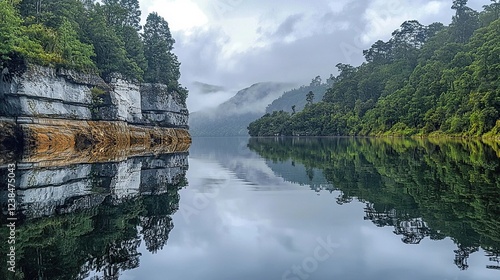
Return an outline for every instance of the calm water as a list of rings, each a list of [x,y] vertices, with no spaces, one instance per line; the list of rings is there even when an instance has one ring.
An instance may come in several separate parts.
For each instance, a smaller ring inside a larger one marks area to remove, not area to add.
[[[435,143],[405,140],[333,139],[324,138],[294,139],[194,138],[189,154],[134,158],[118,163],[85,164],[54,167],[20,164],[15,174],[21,188],[16,191],[20,209],[17,213],[16,268],[19,279],[186,279],[398,279],[500,279],[500,150],[498,145],[475,142]],[[7,241],[0,244],[2,264],[6,263]],[[6,209],[7,192],[2,188],[2,208]],[[12,276],[4,264],[0,271],[8,277]],[[9,171],[2,169],[0,177],[3,183]],[[2,225],[1,236],[8,236],[8,229]],[[7,212],[3,211],[2,220],[5,225]]]

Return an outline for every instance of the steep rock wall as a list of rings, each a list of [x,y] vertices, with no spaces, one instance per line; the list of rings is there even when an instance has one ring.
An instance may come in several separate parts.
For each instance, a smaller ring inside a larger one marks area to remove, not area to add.
[[[99,161],[99,157],[106,158],[112,155],[116,158],[123,158],[132,153],[141,154],[150,151],[174,152],[185,151],[189,146],[191,140],[188,131],[188,111],[184,101],[177,92],[169,92],[165,85],[157,84],[142,84],[125,80],[119,75],[111,75],[107,83],[97,75],[85,74],[73,71],[27,64],[26,70],[10,73],[8,68],[1,69],[0,83],[0,146],[2,150],[13,151],[12,147],[23,145],[29,150],[23,156],[33,161],[39,156],[51,155],[56,163],[60,159],[73,160],[73,156],[65,157],[66,152],[92,162]],[[10,152],[0,156],[0,166],[15,155]]]
[[[111,89],[108,91],[101,95],[93,95],[94,101],[93,110],[95,119],[106,120],[119,120],[131,123],[142,123],[140,84],[137,82],[131,82],[122,78],[121,75],[114,74],[109,77],[108,85]]]
[[[26,70],[21,74],[11,75],[8,68],[4,68],[1,72],[0,83],[0,116],[20,118],[52,118],[74,120],[94,120],[121,121],[141,125],[187,128],[188,112],[184,101],[177,92],[169,92],[167,86],[160,84],[142,84],[124,79],[118,74],[111,75],[107,83],[97,75],[80,73],[73,71],[33,65],[28,65]]]
[[[45,117],[71,119],[92,119],[91,109],[92,101],[91,87],[98,86],[105,86],[104,81],[97,76],[82,74],[72,71],[63,70],[59,71],[53,68],[30,65],[26,71],[21,75],[8,75],[8,69],[4,68],[0,83],[0,114],[4,116],[13,117]]]
[[[167,86],[160,84],[142,84],[140,89],[141,99],[141,105],[143,120],[142,120],[144,124],[153,125],[157,125],[165,127],[170,127],[174,124],[179,127],[188,128],[188,111],[185,105],[185,103],[177,93],[169,93]]]

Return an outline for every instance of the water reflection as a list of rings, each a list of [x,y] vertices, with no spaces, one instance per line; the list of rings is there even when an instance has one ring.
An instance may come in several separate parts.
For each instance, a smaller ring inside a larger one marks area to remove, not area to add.
[[[482,248],[491,262],[486,268],[500,269],[498,262],[500,254],[500,163],[498,156],[498,147],[494,144],[488,145],[476,141],[434,142],[408,140],[300,138],[264,139],[250,139],[248,147],[262,156],[274,162],[290,162],[303,164],[307,170],[317,169],[321,170],[329,184],[326,188],[330,192],[341,191],[336,200],[339,205],[355,200],[365,203],[365,220],[369,220],[379,227],[392,226],[394,234],[402,236],[401,240],[407,244],[418,244],[425,238],[438,240],[450,237],[456,245],[454,264],[461,270],[467,270],[470,255]],[[315,185],[310,185],[316,192],[321,190]]]
[[[1,266],[3,279],[82,279],[88,277],[92,279],[117,279],[122,272],[139,267],[141,254],[138,250],[142,242],[148,251],[154,253],[163,248],[173,227],[171,215],[177,211],[179,202],[178,190],[186,185],[187,153],[179,153],[144,157],[136,157],[116,162],[40,167],[38,163],[18,163],[16,173],[18,209],[16,215],[16,274],[10,273],[5,265]],[[8,191],[3,188],[0,192],[3,212],[1,217],[2,223],[0,236],[8,236],[8,229],[5,225],[8,221],[7,205]],[[6,183],[8,169],[0,169],[0,180]],[[3,241],[0,245],[0,252],[7,252],[9,244]],[[6,254],[1,253],[0,262],[7,263]]]
[[[106,163],[100,162],[63,165],[20,162],[17,171],[19,212],[17,254],[18,279],[249,279],[386,279],[390,280],[443,279],[498,279],[500,249],[500,211],[498,146],[474,142],[436,143],[410,140],[396,141],[365,139],[304,139],[195,138],[189,152],[189,171],[187,153],[133,157]],[[332,245],[325,258],[314,259],[316,247],[331,239]],[[3,211],[0,235],[7,236],[6,215]],[[6,242],[0,242],[0,262],[5,262]],[[1,266],[0,279],[9,279],[6,266]],[[1,189],[2,205],[4,210],[7,192]],[[5,181],[6,169],[0,169],[0,180]]]

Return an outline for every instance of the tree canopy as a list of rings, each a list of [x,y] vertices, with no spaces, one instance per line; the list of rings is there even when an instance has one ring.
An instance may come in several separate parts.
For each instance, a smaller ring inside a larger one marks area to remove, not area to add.
[[[174,42],[166,21],[156,13],[150,14],[142,32],[141,13],[138,0],[53,0],[49,1],[33,0],[0,0],[0,68],[4,67],[17,58],[21,58],[29,63],[55,67],[74,69],[80,71],[97,73],[105,77],[112,73],[119,73],[127,79],[167,84],[171,90],[187,95],[187,90],[178,83],[180,76],[179,68],[180,64],[172,51]]]
[[[292,115],[274,114],[288,125],[281,131],[269,130],[270,124],[275,122],[270,113],[249,126],[249,133],[253,136],[280,135],[394,135],[398,136],[411,135],[443,135],[475,137],[484,136],[498,137],[500,129],[500,94],[499,90],[500,72],[500,4],[495,0],[480,13],[468,7],[465,0],[453,1],[452,9],[456,10],[450,25],[446,26],[440,23],[435,23],[425,26],[414,20],[405,21],[387,42],[378,39],[368,50],[363,51],[366,62],[356,67],[341,63],[337,64],[338,74],[330,78],[331,84],[322,101],[306,106],[303,110]]]

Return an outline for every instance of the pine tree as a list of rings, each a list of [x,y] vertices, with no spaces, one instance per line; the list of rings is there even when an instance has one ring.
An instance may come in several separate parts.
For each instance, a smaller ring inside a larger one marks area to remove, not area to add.
[[[176,41],[172,38],[167,21],[156,13],[152,13],[148,15],[144,29],[144,34],[143,34],[145,49],[145,55],[148,65],[148,66],[143,79],[147,82],[156,83],[162,83],[167,85],[172,89],[177,89],[180,76],[179,68],[180,64],[177,59],[176,55],[172,53],[173,45]]]

